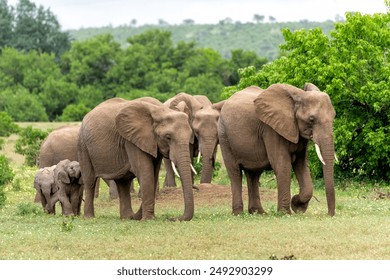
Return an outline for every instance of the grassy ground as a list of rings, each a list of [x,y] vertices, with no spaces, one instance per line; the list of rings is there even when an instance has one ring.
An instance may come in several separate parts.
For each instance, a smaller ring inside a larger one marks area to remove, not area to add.
[[[357,182],[338,182],[337,187],[337,203],[336,216],[332,218],[327,216],[326,199],[320,183],[316,189],[308,210],[305,214],[282,215],[276,212],[276,187],[271,173],[262,178],[261,197],[267,215],[252,215],[246,214],[236,217],[231,215],[230,203],[231,199],[229,184],[225,169],[221,170],[213,184],[201,184],[199,191],[195,191],[195,218],[189,222],[169,222],[169,218],[179,216],[184,209],[181,189],[161,189],[156,205],[156,220],[145,222],[119,220],[119,202],[109,198],[107,187],[103,185],[99,197],[95,200],[96,214],[95,219],[74,218],[44,214],[39,204],[33,204],[34,191],[32,184],[36,168],[27,168],[14,162],[15,180],[6,188],[7,204],[0,211],[0,259],[78,259],[257,259],[292,259],[307,260],[318,259],[325,260],[330,259],[377,260],[390,258],[390,200],[388,196],[390,188],[386,185],[375,186]],[[134,209],[138,209],[139,199],[134,195],[132,200]],[[297,193],[297,186],[294,181],[292,193]],[[244,202],[247,206],[246,191],[244,187]]]

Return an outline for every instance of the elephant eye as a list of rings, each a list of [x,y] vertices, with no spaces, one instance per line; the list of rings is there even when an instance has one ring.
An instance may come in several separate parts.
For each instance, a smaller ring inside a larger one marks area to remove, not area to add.
[[[309,118],[309,121],[312,125],[315,121],[315,118],[312,114]]]
[[[170,141],[171,139],[171,134],[167,133],[168,134],[165,134],[164,138],[166,139],[164,140]]]

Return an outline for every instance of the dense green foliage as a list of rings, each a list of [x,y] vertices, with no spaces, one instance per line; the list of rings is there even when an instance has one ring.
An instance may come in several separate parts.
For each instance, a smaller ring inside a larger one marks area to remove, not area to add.
[[[4,206],[6,202],[6,198],[5,185],[6,184],[12,181],[14,177],[14,173],[11,167],[10,166],[9,161],[4,155],[0,155],[0,209]]]
[[[31,166],[38,166],[39,152],[40,146],[43,141],[49,133],[49,131],[43,131],[36,128],[32,128],[32,126],[27,126],[29,127],[23,128],[19,134],[19,137],[15,145],[15,151],[20,154],[25,156],[25,161],[26,165]]]
[[[18,126],[14,123],[12,119],[7,112],[0,112],[0,137],[9,136],[10,134],[18,132]]]
[[[15,48],[21,51],[27,51],[35,50],[40,52],[53,53],[58,57],[70,47],[70,38],[68,32],[62,32],[60,24],[54,14],[48,9],[46,9],[42,6],[37,7],[34,3],[28,0],[19,0],[19,1],[15,8],[7,4],[7,0],[0,0],[0,48],[6,46]]]
[[[83,41],[95,36],[108,33],[113,35],[115,40],[125,47],[128,45],[127,38],[143,33],[146,31],[157,28],[172,33],[172,39],[175,45],[181,41],[190,42],[194,41],[200,48],[210,48],[217,51],[225,58],[231,58],[231,49],[239,49],[252,51],[259,56],[272,60],[276,59],[279,54],[279,45],[284,42],[281,29],[287,28],[293,31],[301,29],[311,29],[317,27],[321,28],[326,35],[334,28],[334,21],[318,22],[310,22],[306,20],[302,20],[298,22],[260,22],[256,23],[250,22],[243,23],[226,20],[222,20],[217,24],[198,24],[191,22],[183,22],[183,24],[175,25],[164,24],[156,25],[144,25],[138,27],[132,24],[124,25],[116,27],[109,26],[97,28],[83,28],[76,30],[69,30],[69,34],[77,41]]]
[[[219,100],[221,92],[225,86],[236,84],[238,80],[237,69],[251,65],[261,66],[268,60],[258,57],[254,52],[241,50],[232,50],[231,60],[225,59],[217,52],[211,49],[198,48],[194,42],[173,44],[170,32],[156,29],[128,38],[128,46],[124,49],[108,34],[102,35],[80,42],[73,42],[71,49],[63,54],[59,61],[54,54],[40,53],[34,50],[24,53],[20,52],[13,48],[3,48],[0,54],[0,110],[6,111],[15,121],[78,121],[95,106],[108,98],[117,97],[132,99],[144,96],[153,96],[163,101],[182,91],[192,94],[205,94],[214,102]]]
[[[346,22],[335,24],[335,28],[328,37],[318,28],[310,30],[301,30],[292,32],[286,28],[283,32],[286,43],[280,47],[285,54],[281,57],[257,71],[253,66],[240,71],[242,78],[238,86],[227,88],[224,94],[226,99],[233,92],[244,87],[255,84],[263,88],[275,83],[288,83],[302,88],[306,82],[311,82],[330,95],[337,114],[334,126],[336,152],[339,160],[338,169],[345,176],[359,176],[390,179],[390,141],[389,134],[390,116],[389,112],[390,100],[390,67],[389,63],[390,43],[390,13],[385,14],[365,15],[359,13],[347,14]]]

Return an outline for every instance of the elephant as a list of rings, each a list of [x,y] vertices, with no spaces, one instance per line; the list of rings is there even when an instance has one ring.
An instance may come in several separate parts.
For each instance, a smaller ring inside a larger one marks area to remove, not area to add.
[[[129,101],[119,98],[114,98],[104,101],[89,112],[82,121],[78,143],[78,155],[83,176],[85,194],[84,217],[91,218],[95,216],[94,205],[94,181],[99,177],[109,180],[114,180],[118,187],[120,218],[125,219],[146,220],[155,218],[155,211],[156,189],[158,185],[158,176],[163,156],[170,159],[178,168],[181,178],[184,200],[184,213],[177,219],[181,221],[191,220],[194,214],[194,198],[192,189],[191,170],[191,163],[189,155],[189,143],[193,143],[193,134],[186,114],[169,109],[156,99],[148,97]],[[131,181],[137,177],[141,190],[141,206],[135,214],[132,208],[129,188]]]
[[[50,214],[55,214],[55,208],[53,203],[52,205],[52,197],[57,190],[54,180],[54,170],[57,165],[52,165],[54,166],[42,168],[38,170],[34,178],[34,187],[37,191],[41,203],[44,211]]]
[[[260,201],[259,188],[259,180],[263,171],[273,169],[276,175],[278,194],[277,210],[291,214],[291,207],[294,212],[305,212],[313,193],[313,186],[308,163],[308,141],[313,140],[318,156],[322,163],[328,210],[330,216],[335,216],[335,197],[333,171],[334,157],[333,123],[335,116],[335,112],[328,94],[321,92],[314,84],[306,84],[304,90],[285,84],[274,84],[264,90],[256,86],[250,86],[232,95],[223,105],[218,125],[218,133],[222,154],[227,171],[231,181],[232,201],[232,213],[237,215],[243,212],[242,189],[242,170],[247,177],[248,197],[248,213],[265,213]],[[300,187],[299,193],[291,198],[291,169],[293,169]]]
[[[55,203],[59,201],[62,207],[62,215],[80,215],[80,212],[83,194],[83,184],[79,162],[66,159],[59,162],[55,167],[53,171],[54,175],[54,185],[56,190],[51,198],[51,204],[55,206]]]
[[[191,153],[192,157],[197,157],[199,162],[200,156],[202,156],[202,167],[200,183],[211,183],[217,150],[218,140],[218,136],[217,125],[221,106],[217,105],[215,107],[205,95],[195,95],[193,96],[186,93],[179,93],[174,97],[163,103],[171,109],[184,112],[188,114],[191,126],[195,135],[194,144],[191,148]],[[176,186],[176,184],[173,170],[168,159],[164,159],[164,163],[166,170],[166,175],[164,183],[164,186],[169,187]]]
[[[50,132],[41,145],[39,155],[39,167],[41,168],[50,166],[55,165],[62,160],[67,159],[71,161],[78,161],[77,148],[77,141],[79,133],[80,127],[79,125],[75,125],[71,126],[62,126]],[[113,200],[118,197],[117,189],[114,181],[106,181],[110,191],[110,196]],[[35,202],[39,202],[41,200],[39,191],[37,192],[35,198]],[[98,197],[99,189],[99,180],[97,180],[97,186],[95,196]]]

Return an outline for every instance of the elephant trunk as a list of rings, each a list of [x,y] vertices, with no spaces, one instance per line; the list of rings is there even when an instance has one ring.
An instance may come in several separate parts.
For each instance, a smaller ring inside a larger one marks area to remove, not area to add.
[[[179,153],[175,154],[179,156],[177,160],[173,160],[176,164],[178,168],[182,185],[184,200],[184,211],[183,215],[178,219],[181,221],[188,221],[192,219],[194,214],[194,198],[192,188],[192,177],[191,164],[189,148],[187,143],[183,148],[181,148]]]
[[[326,194],[328,209],[328,213],[331,217],[335,215],[335,201],[334,178],[334,157],[335,153],[333,136],[332,135],[328,137],[320,140],[318,144],[323,158],[323,172],[324,182]]]
[[[42,203],[46,205],[44,210],[45,210],[50,214],[54,213],[54,208],[51,197],[50,191],[42,191],[41,196],[44,202]]]
[[[202,173],[200,183],[211,183],[212,179],[215,160],[215,149],[217,145],[215,138],[214,136],[212,139],[207,139],[201,144],[200,149],[202,156]]]

